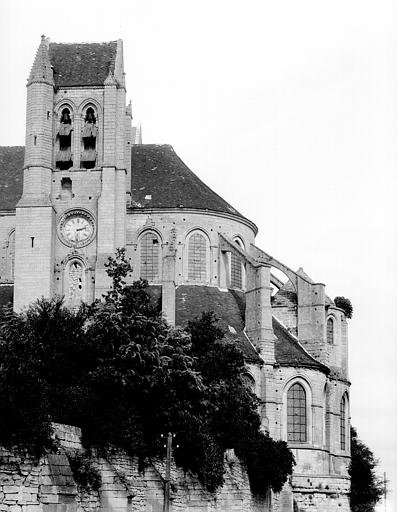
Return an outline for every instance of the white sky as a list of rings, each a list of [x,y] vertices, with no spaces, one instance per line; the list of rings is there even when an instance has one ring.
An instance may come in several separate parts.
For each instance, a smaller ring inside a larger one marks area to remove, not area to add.
[[[395,326],[397,295],[397,226],[395,198],[397,189],[397,2],[389,0],[284,0],[210,1],[168,0],[69,2],[2,0],[0,6],[1,120],[0,145],[24,145],[26,81],[42,33],[56,42],[105,41],[123,38],[128,95],[132,100],[135,119],[142,122],[144,143],[171,143],[181,158],[208,184],[259,227],[258,245],[294,269],[302,266],[314,280],[326,283],[328,296],[343,295],[351,299],[355,312],[350,327],[351,416],[359,434],[380,459],[380,472],[386,471],[393,491],[387,510],[396,512],[397,482],[397,417],[396,379],[397,367]]]

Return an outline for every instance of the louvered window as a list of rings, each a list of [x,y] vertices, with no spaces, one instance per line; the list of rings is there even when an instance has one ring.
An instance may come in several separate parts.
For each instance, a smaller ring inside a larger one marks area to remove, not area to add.
[[[58,150],[56,154],[56,165],[57,169],[66,170],[73,166],[72,149],[72,134],[73,128],[70,114],[70,110],[67,108],[63,108],[57,134],[58,142]]]
[[[89,107],[86,112],[86,114],[82,131],[82,136],[83,146],[81,156],[81,163],[82,167],[86,169],[90,169],[95,167],[97,155],[96,146],[96,142],[98,131],[96,120],[95,113],[92,107]]]

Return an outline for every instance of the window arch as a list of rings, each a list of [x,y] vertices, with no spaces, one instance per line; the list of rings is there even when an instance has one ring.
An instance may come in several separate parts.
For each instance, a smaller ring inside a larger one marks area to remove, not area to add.
[[[347,404],[346,395],[344,395],[341,400],[340,405],[340,449],[344,452],[347,448],[347,442],[346,442],[348,430],[347,427]]]
[[[160,241],[158,235],[152,231],[148,231],[143,234],[140,239],[140,277],[149,281],[155,281],[160,279],[160,266],[159,262],[160,258]]]
[[[81,260],[77,258],[72,258],[65,267],[65,301],[67,306],[74,310],[78,309],[83,301],[86,300],[85,291],[85,266]]]
[[[332,344],[334,344],[334,320],[332,317],[328,317],[326,327],[326,335],[327,343]]]
[[[188,280],[193,281],[207,281],[207,274],[208,246],[206,238],[202,233],[197,231],[190,235],[188,242]]]
[[[243,385],[251,391],[254,392],[256,387],[255,378],[248,372],[244,372],[241,376],[242,381]]]
[[[56,165],[57,169],[66,170],[73,166],[72,143],[72,133],[73,129],[71,111],[69,107],[65,106],[60,110],[60,120],[57,134],[58,146],[58,150],[56,154]]]
[[[230,270],[230,281],[231,287],[236,288],[243,288],[243,264],[241,258],[231,251]],[[233,241],[244,250],[244,246],[242,242],[239,238],[237,238]]]
[[[97,159],[97,138],[98,134],[97,119],[97,113],[91,105],[86,108],[86,109],[83,115],[84,123],[82,130],[82,141],[81,164],[81,168],[90,169],[95,167]]]
[[[290,442],[307,442],[307,402],[305,389],[302,384],[296,382],[288,389],[287,396],[287,440]]]

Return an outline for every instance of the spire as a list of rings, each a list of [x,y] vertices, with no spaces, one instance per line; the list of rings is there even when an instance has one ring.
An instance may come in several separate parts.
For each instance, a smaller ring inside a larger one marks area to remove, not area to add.
[[[36,55],[30,74],[27,85],[34,83],[47,83],[50,85],[54,85],[53,77],[53,73],[49,57],[49,39],[42,35],[40,44],[38,49]]]
[[[126,108],[126,113],[131,119],[133,118],[132,113],[132,105],[131,100],[130,100]]]

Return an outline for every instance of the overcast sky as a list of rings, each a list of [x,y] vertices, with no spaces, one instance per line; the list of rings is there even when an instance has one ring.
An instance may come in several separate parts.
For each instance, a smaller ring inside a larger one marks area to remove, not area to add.
[[[344,295],[352,300],[355,315],[350,322],[351,417],[360,437],[380,459],[380,472],[386,471],[393,491],[387,510],[396,512],[397,482],[396,314],[397,296],[397,223],[396,219],[397,167],[397,4],[390,0],[308,0],[210,1],[168,0],[69,2],[1,0],[0,8],[0,58],[2,79],[0,85],[0,145],[24,145],[26,81],[42,33],[55,42],[107,41],[123,38],[128,98],[132,99],[135,122],[142,122],[144,143],[170,143],[181,157],[202,180],[260,227],[256,244],[295,270],[300,266],[315,280],[326,283],[328,296]]]

